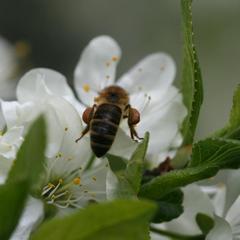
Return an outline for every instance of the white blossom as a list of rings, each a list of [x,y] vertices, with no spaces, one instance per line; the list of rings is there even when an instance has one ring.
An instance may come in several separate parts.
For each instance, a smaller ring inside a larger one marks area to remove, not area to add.
[[[111,38],[107,36],[100,36],[92,40],[84,50],[75,71],[74,85],[81,101],[87,106],[93,106],[94,99],[102,89],[110,85],[116,84],[127,90],[130,96],[130,102],[131,106],[139,110],[141,116],[141,120],[136,129],[139,135],[143,136],[146,131],[150,132],[150,140],[148,152],[148,156],[153,166],[157,165],[168,156],[171,157],[175,154],[175,149],[181,145],[182,139],[179,129],[186,114],[186,109],[182,102],[182,97],[178,90],[172,84],[175,76],[176,70],[175,64],[171,57],[163,53],[155,53],[148,56],[142,60],[128,72],[115,82],[116,70],[117,65],[121,57],[121,50],[117,43]],[[121,125],[123,132],[120,130],[117,138],[111,150],[113,153],[121,155],[130,155],[134,145],[129,136],[129,130],[125,120]]]
[[[47,69],[35,69],[25,74],[20,81],[17,87],[17,101],[7,102],[2,100],[1,105],[2,112],[7,129],[1,140],[0,138],[0,155],[9,154],[1,148],[9,138],[12,145],[17,142],[24,138],[29,126],[40,113],[43,113],[47,122],[47,131],[48,139],[46,152],[45,169],[41,179],[41,196],[42,200],[30,198],[16,231],[13,236],[13,239],[27,239],[31,231],[42,218],[43,214],[42,201],[47,204],[51,204],[57,207],[59,214],[65,214],[75,208],[80,208],[92,201],[96,202],[106,200],[106,176],[109,169],[108,162],[104,159],[96,166],[84,172],[91,155],[89,139],[83,139],[78,145],[75,141],[79,135],[83,130],[79,113],[73,105],[77,103],[70,89],[66,92],[66,88],[58,88],[58,84],[67,86],[65,79],[62,75],[54,71]],[[16,148],[8,162],[5,172],[5,177],[12,164],[20,144]],[[21,129],[21,132],[10,138],[14,129]],[[32,203],[38,206],[39,211],[32,209]],[[0,161],[0,169],[2,169],[3,161]]]
[[[196,221],[196,216],[199,212],[205,214],[214,220],[214,226],[206,236],[206,240],[240,240],[240,233],[239,229],[240,225],[240,190],[239,186],[240,176],[240,171],[229,170],[231,171],[224,171],[224,178],[218,176],[214,178],[214,180],[207,181],[208,185],[201,186],[196,184],[189,185],[183,188],[184,195],[184,199],[183,203],[184,211],[182,215],[176,219],[162,224],[156,224],[154,226],[183,235],[189,235],[193,236],[201,233]],[[158,239],[157,236],[151,239]],[[222,182],[218,182],[220,178]],[[161,239],[160,235],[159,239]]]

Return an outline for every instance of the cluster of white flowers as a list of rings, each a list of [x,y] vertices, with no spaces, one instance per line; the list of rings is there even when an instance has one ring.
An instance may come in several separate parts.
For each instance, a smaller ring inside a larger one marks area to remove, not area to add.
[[[47,143],[44,181],[42,188],[42,199],[48,204],[53,204],[59,209],[59,213],[65,213],[70,209],[83,207],[90,201],[102,201],[108,198],[107,185],[107,176],[110,170],[107,160],[103,158],[93,165],[91,169],[85,171],[86,166],[91,158],[92,154],[88,135],[76,144],[75,140],[80,136],[83,129],[81,118],[84,109],[88,106],[92,106],[94,99],[104,87],[115,84],[121,86],[129,93],[131,105],[141,113],[141,120],[137,127],[138,135],[143,136],[146,131],[150,132],[150,139],[147,159],[153,168],[168,157],[173,157],[177,148],[182,144],[182,138],[179,129],[186,114],[186,109],[182,102],[182,97],[178,90],[172,85],[176,71],[175,65],[171,57],[163,53],[157,53],[147,56],[128,72],[115,82],[116,68],[121,56],[121,51],[117,43],[111,38],[107,36],[101,36],[92,40],[83,52],[74,74],[74,83],[77,94],[80,101],[78,101],[63,75],[53,70],[40,68],[29,71],[20,79],[16,91],[17,100],[10,102],[1,100],[1,112],[0,117],[2,132],[0,139],[0,179],[3,184],[29,126],[40,113],[44,113],[47,123],[48,145]],[[42,201],[29,196],[29,200],[18,227],[11,239],[28,239],[32,229],[43,217],[43,208]],[[128,158],[136,147],[136,143],[132,141],[126,122],[122,121],[115,140],[110,152]]]
[[[201,234],[200,228],[197,226],[196,217],[199,212],[210,217],[214,220],[214,226],[206,236],[206,240],[240,240],[240,190],[239,186],[240,176],[240,171],[236,170],[228,170],[217,175],[214,179],[210,179],[206,184],[206,180],[204,185],[191,184],[183,188],[184,196],[183,206],[184,208],[184,213],[178,218],[167,223],[154,225],[155,227],[163,229],[186,236],[192,236]],[[167,238],[152,233],[152,240],[167,240]]]

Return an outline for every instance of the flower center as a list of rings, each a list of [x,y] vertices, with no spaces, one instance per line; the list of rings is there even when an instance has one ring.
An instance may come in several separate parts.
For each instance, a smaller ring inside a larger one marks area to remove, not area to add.
[[[71,187],[77,186],[81,187],[81,178],[78,176],[73,179],[69,182],[64,183],[64,179],[60,178],[56,181],[50,182],[42,188],[42,196],[46,202],[48,204],[52,204],[58,207],[62,208],[66,208],[70,206],[73,207],[79,207],[77,204],[78,199],[75,197],[71,189]]]
[[[85,92],[89,92],[90,91],[90,87],[89,84],[85,84],[83,85],[83,89]]]

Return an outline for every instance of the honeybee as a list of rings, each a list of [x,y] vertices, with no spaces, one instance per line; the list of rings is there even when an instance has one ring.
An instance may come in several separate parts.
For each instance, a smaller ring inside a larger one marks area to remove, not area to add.
[[[83,121],[87,124],[80,137],[75,141],[77,142],[86,134],[90,131],[90,138],[91,146],[92,150],[97,157],[101,157],[105,155],[109,150],[113,143],[121,120],[127,118],[128,124],[130,131],[131,138],[136,141],[136,138],[140,140],[144,138],[139,137],[135,129],[135,125],[140,122],[140,114],[137,109],[131,107],[129,100],[129,96],[127,92],[122,88],[118,86],[113,85],[105,88],[99,93],[99,96],[94,99],[94,105],[85,109],[82,116]]]

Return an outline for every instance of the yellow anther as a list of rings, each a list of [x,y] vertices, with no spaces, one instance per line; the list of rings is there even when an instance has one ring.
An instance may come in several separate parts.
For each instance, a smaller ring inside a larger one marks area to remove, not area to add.
[[[76,185],[80,185],[81,181],[81,178],[79,177],[77,177],[73,179],[73,183]]]
[[[60,178],[59,181],[60,185],[61,184],[63,183],[63,179]]]
[[[68,131],[68,127],[66,127],[65,126],[64,131]]]
[[[118,57],[117,56],[113,56],[112,59],[112,61],[116,62],[117,60],[118,62]]]
[[[95,181],[97,180],[96,177],[92,177],[92,180]]]
[[[85,92],[89,92],[90,88],[91,87],[87,84],[85,84],[83,85],[83,89]]]

